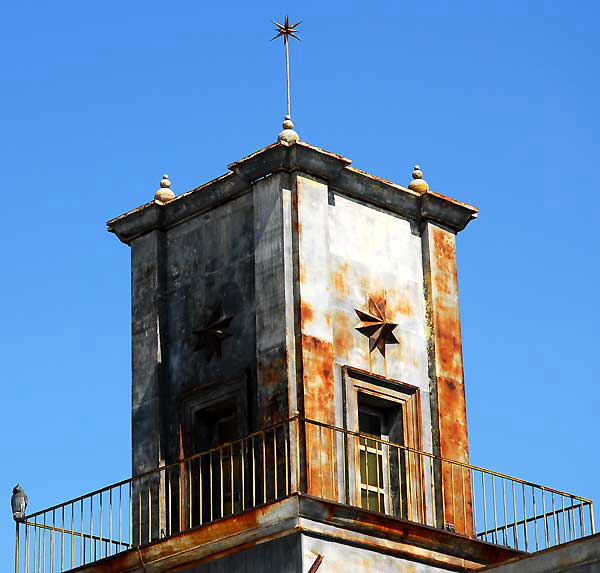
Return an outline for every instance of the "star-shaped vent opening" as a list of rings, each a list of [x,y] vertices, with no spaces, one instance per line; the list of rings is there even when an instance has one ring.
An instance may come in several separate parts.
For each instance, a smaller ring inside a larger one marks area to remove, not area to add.
[[[210,361],[214,355],[220,359],[222,355],[223,341],[232,335],[226,331],[234,317],[231,315],[226,315],[223,311],[222,305],[218,305],[213,311],[205,326],[191,332],[197,337],[197,341],[194,350],[197,351],[205,349],[207,353],[207,359]]]
[[[372,352],[376,347],[380,352],[385,358],[385,348],[387,344],[396,344],[400,343],[392,331],[399,325],[388,320],[386,313],[386,299],[382,298],[380,301],[376,301],[371,297],[369,297],[368,312],[355,309],[356,314],[361,321],[356,328],[360,333],[369,338],[369,351]]]

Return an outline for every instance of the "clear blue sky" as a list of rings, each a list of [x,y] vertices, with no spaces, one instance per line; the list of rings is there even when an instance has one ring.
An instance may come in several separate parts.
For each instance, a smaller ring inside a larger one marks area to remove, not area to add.
[[[130,475],[130,409],[129,250],[104,230],[106,220],[151,199],[163,172],[170,174],[175,192],[183,192],[225,172],[227,164],[274,141],[284,112],[282,46],[270,42],[273,18],[302,19],[302,43],[293,45],[293,116],[301,139],[351,158],[356,167],[406,185],[414,162],[420,164],[433,190],[480,207],[480,216],[459,238],[459,272],[472,462],[600,501],[598,323],[600,148],[598,107],[600,80],[598,69],[600,4],[593,1],[509,1],[349,2],[153,2],[79,2],[14,1],[4,5],[0,52],[3,86],[0,92],[2,188],[2,262],[0,273],[2,414],[0,418],[0,499],[0,562],[11,564],[14,538],[9,501],[12,486],[19,480],[30,496],[30,508],[36,510]]]

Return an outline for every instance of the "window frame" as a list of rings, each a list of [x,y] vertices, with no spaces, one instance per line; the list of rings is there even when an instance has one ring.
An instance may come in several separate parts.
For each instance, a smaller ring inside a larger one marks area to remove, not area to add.
[[[380,415],[384,417],[383,408],[397,408],[402,424],[402,436],[390,440],[390,433],[381,435],[379,445],[371,449],[379,452],[382,458],[383,486],[384,501],[382,509],[378,504],[378,511],[388,514],[398,513],[402,516],[409,515],[408,501],[406,492],[399,491],[398,511],[394,511],[390,497],[392,493],[389,463],[389,449],[385,441],[420,450],[422,441],[422,428],[420,410],[420,388],[399,381],[348,366],[343,366],[342,371],[344,406],[344,427],[351,432],[359,434],[359,411],[364,408],[378,410],[377,403],[381,404]],[[354,462],[347,464],[347,485],[346,498],[351,505],[363,507],[362,496],[364,482],[362,481],[360,452],[362,447],[360,443],[354,444],[354,440],[349,436],[347,442],[347,460]],[[405,472],[405,467],[398,466],[397,471]],[[374,402],[375,406],[369,406],[368,401]],[[367,509],[369,504],[367,493]],[[365,464],[367,459],[365,453]]]

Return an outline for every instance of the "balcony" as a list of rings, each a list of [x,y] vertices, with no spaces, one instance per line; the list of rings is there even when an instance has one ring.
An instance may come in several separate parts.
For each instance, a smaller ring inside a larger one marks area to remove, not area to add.
[[[136,547],[142,546],[300,493],[434,527],[510,548],[529,552],[543,549],[594,533],[593,508],[589,500],[474,466],[440,458],[428,453],[296,416],[282,423],[145,474],[134,477],[27,516],[16,525],[15,573],[67,571]]]

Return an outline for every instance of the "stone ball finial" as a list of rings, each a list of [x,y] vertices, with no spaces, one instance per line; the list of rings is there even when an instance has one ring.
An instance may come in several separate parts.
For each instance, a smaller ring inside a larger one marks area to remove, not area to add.
[[[158,203],[164,204],[170,201],[175,198],[174,192],[170,189],[171,183],[167,174],[164,174],[162,179],[160,182],[160,188],[156,192],[154,198]]]
[[[299,137],[296,131],[293,130],[294,125],[291,119],[291,115],[286,115],[282,126],[284,129],[279,133],[278,138],[279,143],[286,145],[291,145],[298,141]]]
[[[408,184],[408,188],[414,191],[419,192],[425,192],[429,191],[429,186],[427,182],[422,178],[423,174],[419,166],[420,165],[415,165],[412,174],[413,180]]]

